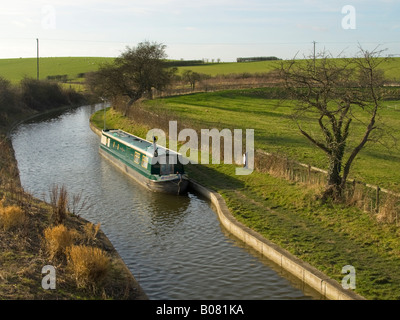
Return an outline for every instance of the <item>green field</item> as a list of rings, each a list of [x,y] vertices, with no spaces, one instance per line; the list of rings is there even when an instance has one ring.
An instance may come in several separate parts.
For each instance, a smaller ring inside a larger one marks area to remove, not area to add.
[[[201,65],[195,66],[179,67],[178,69],[181,74],[185,70],[191,70],[195,72],[207,74],[212,75],[210,76],[223,75],[237,73],[267,73],[279,67],[282,61],[260,61],[260,62],[226,63],[219,63]],[[385,77],[389,80],[400,81],[400,58],[391,58],[386,62],[382,63],[380,67],[384,72]]]
[[[39,64],[40,78],[45,80],[47,76],[58,75],[68,75],[68,79],[76,80],[79,73],[83,73],[92,71],[96,71],[101,63],[108,62],[114,58],[88,57],[56,57],[54,58],[39,58]],[[278,65],[276,61],[261,61],[263,62],[240,63],[222,63],[206,64],[198,66],[178,67],[178,73],[182,73],[185,70],[190,70],[214,76],[218,74],[243,73],[246,72],[252,73],[261,72],[268,72],[272,70]],[[36,78],[37,74],[37,58],[21,58],[19,59],[0,59],[0,76],[5,78],[13,82],[18,82],[25,76]]]
[[[261,62],[224,63],[218,63],[192,66],[178,67],[179,73],[181,73],[186,70],[191,70],[195,72],[206,74],[213,76],[220,75],[244,73],[266,73],[271,71],[278,67],[280,62],[278,61],[259,61]]]
[[[167,98],[150,101],[146,101],[145,106],[156,112],[163,109],[188,121],[196,128],[241,129],[255,129],[255,147],[269,152],[287,156],[292,159],[327,170],[327,160],[324,153],[309,143],[307,139],[300,134],[295,122],[291,119],[292,105],[282,105],[279,100],[266,99],[265,96],[270,89],[254,89],[250,90],[232,90],[209,93],[201,93]],[[386,128],[388,135],[381,138],[379,143],[368,143],[356,159],[351,174],[354,179],[400,192],[400,146],[394,143],[400,140],[400,101],[387,101],[381,111],[379,121]],[[360,140],[363,133],[363,127],[358,123],[354,121],[349,146],[354,145]],[[318,122],[309,119],[304,122],[306,127],[318,136]],[[361,114],[357,116],[362,120]]]
[[[47,76],[62,75],[68,75],[68,80],[78,81],[83,80],[78,78],[78,74],[92,71],[96,71],[101,63],[112,61],[113,58],[95,57],[51,57],[49,58],[40,58],[39,70],[41,79],[46,79]],[[193,66],[178,67],[178,73],[181,74],[185,70],[189,70],[214,76],[219,75],[247,73],[267,73],[279,67],[280,61],[261,61],[259,62],[225,63],[216,63]],[[19,81],[25,76],[36,78],[37,74],[37,62],[36,58],[20,58],[18,59],[0,59],[0,76],[5,78],[15,83]],[[387,78],[393,80],[400,81],[400,58],[393,58],[389,62],[382,64],[381,68],[383,69]]]
[[[68,75],[68,79],[78,81],[78,74],[97,70],[100,64],[111,60],[113,58],[91,57],[56,57],[52,58],[39,58],[39,75],[40,79],[45,79],[49,76],[60,75]],[[0,76],[11,81],[11,82],[16,83],[26,76],[33,78],[37,77],[37,58],[21,58],[19,59],[0,59]]]

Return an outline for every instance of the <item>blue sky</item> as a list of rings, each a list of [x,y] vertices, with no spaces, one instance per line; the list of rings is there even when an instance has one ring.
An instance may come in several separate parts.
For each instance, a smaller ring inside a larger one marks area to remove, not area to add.
[[[326,49],[335,56],[343,51],[346,56],[351,56],[357,51],[358,42],[366,49],[372,49],[379,45],[381,49],[387,49],[386,54],[400,54],[400,0],[300,0],[296,1],[288,0],[273,1],[267,0],[121,0],[108,1],[102,0],[14,0],[0,3],[0,58],[36,57],[36,38],[39,38],[40,56],[117,56],[128,46],[133,46],[145,40],[160,42],[167,46],[166,51],[170,59],[221,59],[221,61],[235,61],[237,57],[256,56],[276,56],[284,59],[293,57],[297,52],[300,56],[312,54],[314,40],[318,51]],[[342,8],[348,4],[356,11],[351,16],[349,11],[342,13]],[[355,28],[345,29],[342,25],[342,20],[353,23]]]

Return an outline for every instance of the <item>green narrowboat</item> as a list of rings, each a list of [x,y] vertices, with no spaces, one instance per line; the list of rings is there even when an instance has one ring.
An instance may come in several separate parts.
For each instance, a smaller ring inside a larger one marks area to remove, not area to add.
[[[128,175],[133,178],[142,185],[152,191],[175,194],[184,194],[187,190],[189,182],[184,171],[184,166],[179,160],[179,154],[167,148],[157,145],[155,141],[150,142],[119,129],[107,129],[102,131],[101,141],[99,150],[101,154]]]

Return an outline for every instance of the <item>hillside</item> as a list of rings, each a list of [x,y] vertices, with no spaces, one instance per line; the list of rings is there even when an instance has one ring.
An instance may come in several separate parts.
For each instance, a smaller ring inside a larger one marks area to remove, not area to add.
[[[39,75],[40,79],[45,79],[49,76],[62,75],[67,75],[69,80],[76,81],[83,81],[77,75],[92,71],[96,71],[102,63],[109,62],[114,58],[98,57],[50,57],[48,58],[40,58],[39,71]],[[267,73],[279,66],[280,61],[258,61],[260,62],[224,63],[207,63],[203,65],[187,66],[178,67],[178,74],[182,74],[186,70],[191,70],[195,72],[206,74],[213,76],[231,74],[254,73]],[[36,78],[37,74],[37,58],[20,58],[18,59],[0,59],[0,77],[3,77],[15,83],[19,81],[25,76]],[[390,58],[392,59],[381,66],[385,73],[385,75],[389,80],[400,81],[400,58]]]
[[[48,58],[39,58],[39,79],[45,79],[49,76],[62,75],[67,75],[69,80],[78,80],[78,74],[97,70],[102,63],[112,60],[114,58],[92,57],[52,57]],[[25,76],[33,78],[37,77],[37,58],[21,58],[19,59],[0,59],[0,76],[14,83],[18,82]]]

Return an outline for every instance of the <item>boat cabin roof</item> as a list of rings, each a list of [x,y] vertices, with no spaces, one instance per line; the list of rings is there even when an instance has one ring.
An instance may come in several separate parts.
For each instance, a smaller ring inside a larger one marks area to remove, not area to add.
[[[131,134],[119,129],[112,129],[108,130],[103,130],[103,133],[119,141],[128,146],[129,146],[138,151],[145,153],[147,156],[152,157],[154,156],[154,147],[152,142],[146,140]],[[156,145],[158,151],[158,155],[161,156],[167,154],[166,153],[180,155],[174,151],[159,145]]]

